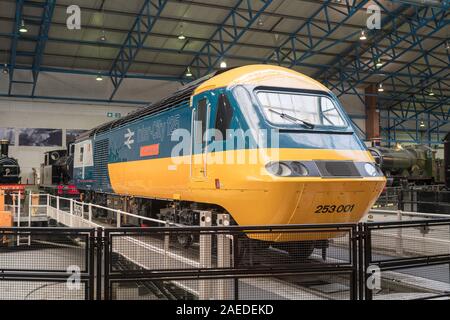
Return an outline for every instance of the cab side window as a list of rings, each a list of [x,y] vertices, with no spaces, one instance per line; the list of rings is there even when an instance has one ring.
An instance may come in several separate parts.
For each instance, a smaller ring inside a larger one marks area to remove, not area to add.
[[[203,141],[204,137],[207,127],[207,116],[208,112],[207,108],[208,100],[205,98],[198,102],[195,119],[196,121],[196,134],[195,140],[197,144],[201,144]]]
[[[80,157],[79,159],[80,163],[83,163],[84,149],[84,147],[80,147]]]
[[[221,140],[226,139],[226,130],[229,129],[233,115],[233,109],[229,101],[227,96],[225,94],[221,94],[218,100],[216,120],[215,125],[215,129],[221,132]],[[216,137],[216,140],[219,140],[218,137]]]

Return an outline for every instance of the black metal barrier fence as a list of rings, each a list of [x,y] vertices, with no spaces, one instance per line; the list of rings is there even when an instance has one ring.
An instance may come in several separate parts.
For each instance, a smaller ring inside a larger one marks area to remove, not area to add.
[[[264,300],[337,299],[344,300],[367,299],[428,299],[450,296],[450,219],[405,222],[350,224],[269,226],[172,227],[99,229],[14,228],[0,229],[0,299],[147,299],[151,300],[190,299]]]
[[[361,277],[365,274],[365,283],[360,283],[360,299],[370,300],[375,299],[432,299],[445,297],[450,298],[450,219],[443,219],[431,220],[367,223],[360,225],[361,241],[359,245],[360,259],[359,268]]]
[[[357,299],[356,225],[316,225],[308,226],[238,227],[200,227],[133,229],[105,229],[105,245],[106,249],[104,279],[106,299],[230,299],[234,300],[263,299]],[[322,258],[322,250],[326,250],[328,238],[333,247],[331,257]]]
[[[96,242],[95,229],[43,228],[0,228],[0,300],[54,300],[58,299],[71,300],[80,300],[93,299],[95,290],[94,281],[94,257]]]
[[[378,199],[375,206],[380,209],[385,208],[413,212],[433,213],[446,215],[450,215],[450,191],[446,190],[439,186],[413,187],[409,188],[397,187],[386,187],[385,189]]]

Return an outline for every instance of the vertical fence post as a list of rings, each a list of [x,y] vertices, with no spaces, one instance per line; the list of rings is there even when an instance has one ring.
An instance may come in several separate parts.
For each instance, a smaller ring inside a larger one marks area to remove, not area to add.
[[[88,205],[88,219],[91,224],[92,222],[92,206],[90,202]]]
[[[229,234],[221,233],[219,232],[217,235],[217,268],[232,268],[232,263],[231,246],[232,244],[231,239]],[[233,279],[219,279],[217,288],[218,296],[214,299],[227,300],[231,300],[234,294],[233,283]],[[217,214],[217,220],[216,225],[220,227],[226,226],[230,225],[230,214]]]
[[[119,210],[116,211],[117,217],[116,215],[117,220],[116,218],[117,222],[116,220],[117,226],[117,228],[120,228],[121,226],[121,211]]]
[[[234,232],[232,241],[233,249],[233,256],[232,254],[233,260],[233,266],[236,270],[238,268],[238,264],[239,246],[239,234]],[[234,280],[234,300],[239,300],[239,278],[236,277]]]
[[[358,237],[358,243],[357,241],[358,249],[358,271],[359,269],[358,278],[358,283],[357,281],[358,288],[358,297],[359,301],[364,299],[365,273],[364,251],[365,245],[365,233],[364,235],[365,230],[364,225],[366,224],[360,223],[359,223],[357,227]]]
[[[401,227],[397,228],[396,251],[396,253],[399,255],[403,255],[403,244],[402,233],[402,229]],[[397,213],[397,218],[400,223],[402,220],[402,213],[404,213],[400,210],[398,210]]]
[[[70,227],[73,227],[73,211],[74,207],[73,203],[73,199],[70,199]]]
[[[47,192],[46,199],[46,214],[47,218],[49,216],[50,200],[50,196]]]
[[[168,254],[170,251],[170,231],[166,231],[164,234],[164,267],[166,270],[169,269],[169,259]],[[165,226],[167,227],[167,228],[171,226],[170,222],[166,222]]]
[[[17,201],[17,226],[20,227],[21,219],[21,193],[19,190]]]
[[[350,251],[351,256],[350,260],[352,267],[351,281],[352,281],[351,285],[350,298],[352,300],[358,300],[358,248],[359,240],[361,236],[359,225],[354,225],[349,229],[350,237],[350,243],[351,253]]]
[[[398,209],[402,211],[404,210],[403,192],[401,189],[398,194]]]
[[[19,190],[18,196],[17,213],[17,225],[19,229],[21,226],[21,193]],[[20,246],[20,236],[18,232],[17,237],[17,246]]]
[[[32,206],[33,208],[32,200],[33,198],[32,197],[33,195],[31,191],[29,193],[29,198],[28,213],[28,219],[30,220],[32,212]]]
[[[103,229],[99,227],[99,228],[96,229],[96,247],[97,251],[96,260],[97,266],[96,270],[97,276],[96,274],[97,279],[96,284],[96,299],[101,301],[102,297],[102,291],[103,287],[102,284],[103,276],[102,272],[103,258]]]
[[[102,244],[103,242],[103,247],[102,247],[104,252],[103,257],[104,257],[103,262],[103,286],[104,300],[110,300],[110,282],[109,278],[110,262],[110,255],[112,252],[112,247],[110,244],[110,234],[107,229],[102,229],[103,239]]]
[[[28,227],[31,227],[31,222],[32,206],[32,192],[30,191],[29,199],[29,203],[28,218]],[[28,244],[30,247],[31,243],[31,235],[29,235],[28,238]]]
[[[94,300],[95,298],[95,249],[97,245],[96,229],[92,229],[89,233],[88,243],[89,263],[89,268],[88,272],[89,276],[89,282],[88,299],[90,300]],[[100,277],[100,274],[96,275]]]
[[[365,300],[371,300],[373,299],[372,290],[368,287],[367,282],[369,278],[368,270],[371,262],[372,262],[372,246],[371,233],[371,229],[365,223],[364,234],[364,268],[364,277],[362,280],[362,285],[364,286],[365,290]]]
[[[60,197],[58,196],[56,196],[56,219],[57,223],[60,223]]]
[[[211,235],[200,231],[200,269],[208,269],[212,267],[211,250],[212,247],[211,242]],[[211,296],[211,287],[209,286],[210,280],[199,280],[199,300],[208,300]],[[210,211],[200,211],[200,227],[210,227],[212,224],[212,215]]]

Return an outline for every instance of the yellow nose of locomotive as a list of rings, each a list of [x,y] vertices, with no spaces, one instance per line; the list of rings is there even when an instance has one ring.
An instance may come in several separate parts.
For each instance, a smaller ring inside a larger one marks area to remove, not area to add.
[[[233,213],[233,217],[239,225],[275,225],[298,224],[321,224],[358,222],[370,209],[384,188],[386,181],[385,177],[379,172],[371,176],[360,174],[353,172],[353,176],[324,176],[319,173],[315,176],[279,176],[272,174],[258,176],[256,172],[248,171],[239,173],[247,177],[245,191],[233,195],[233,201],[227,203],[227,209]],[[292,150],[287,154],[280,153],[280,159],[301,159],[302,163],[309,161],[315,165],[321,161],[338,163],[343,162],[354,164],[361,173],[366,163],[372,164],[373,160],[367,151],[359,151],[343,152],[335,150],[316,150],[314,156],[304,151],[298,154],[292,154]],[[320,160],[313,160],[316,156]]]
[[[331,181],[327,180],[305,182],[297,196],[297,202],[287,223],[292,224],[300,224],[307,223],[311,224],[328,223],[337,223],[358,222],[370,209],[384,188],[385,182],[385,178],[363,178],[361,179],[344,179]]]
[[[375,178],[339,179],[304,178],[285,181],[289,178],[278,179],[265,186],[265,191],[247,191],[245,198],[232,204],[232,208],[236,206],[234,218],[239,225],[263,225],[296,224],[341,223],[357,222],[368,212],[384,188],[385,182],[385,177]]]

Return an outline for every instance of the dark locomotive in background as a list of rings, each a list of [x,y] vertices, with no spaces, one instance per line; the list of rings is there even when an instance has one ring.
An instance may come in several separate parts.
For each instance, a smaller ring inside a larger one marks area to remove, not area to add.
[[[20,168],[19,164],[17,160],[9,156],[9,140],[0,140],[0,184],[15,184],[20,183],[21,178],[20,177]]]
[[[387,185],[391,186],[406,185],[410,184],[419,185],[424,185],[444,183],[445,177],[445,171],[444,160],[435,158],[436,150],[424,145],[405,146],[404,147],[398,146],[396,148],[376,147],[369,148],[370,151],[376,162],[380,167],[387,179]]]
[[[55,194],[67,196],[80,195],[72,183],[73,161],[73,153],[70,151],[70,147],[67,149],[57,150],[46,152],[44,155],[44,162],[41,166],[40,171],[40,187],[51,194]]]
[[[73,156],[68,154],[68,150],[56,150],[54,151],[46,152],[44,155],[44,162],[41,166],[40,175],[40,182],[41,186],[49,186],[63,184],[68,184],[72,178],[71,173],[73,169]]]

